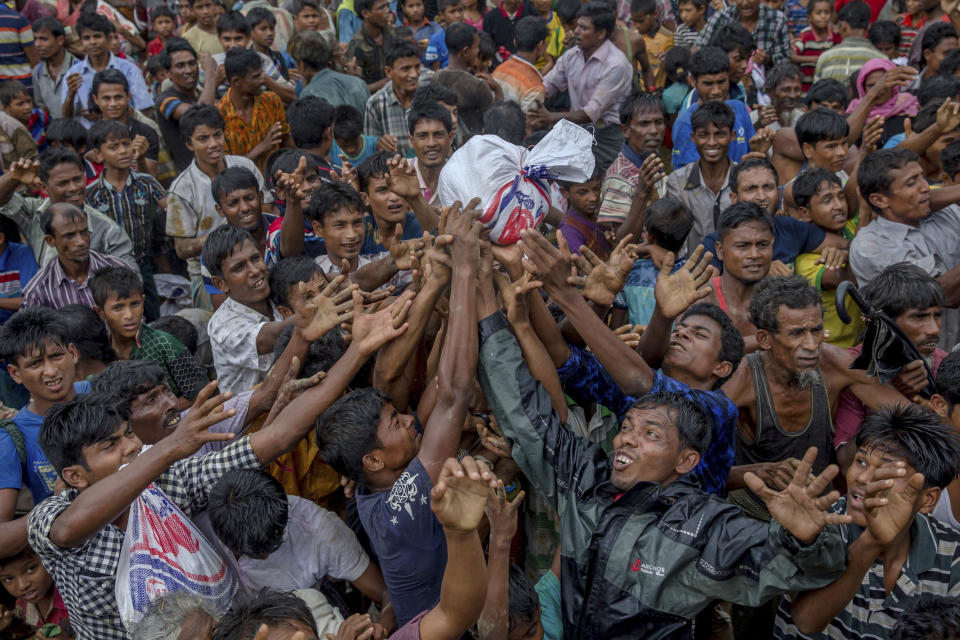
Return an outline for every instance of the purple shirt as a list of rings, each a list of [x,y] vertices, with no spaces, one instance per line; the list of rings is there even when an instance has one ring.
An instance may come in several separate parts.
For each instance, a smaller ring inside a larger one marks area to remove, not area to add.
[[[564,53],[543,80],[547,98],[567,89],[572,111],[583,110],[593,122],[599,125],[619,125],[619,108],[631,90],[633,70],[630,63],[619,49],[608,38],[586,61],[581,49],[577,46]]]
[[[89,254],[89,266],[88,277],[80,284],[67,276],[62,267],[58,258],[52,260],[43,267],[24,288],[22,308],[43,306],[56,309],[72,304],[82,304],[93,309],[94,301],[89,285],[90,276],[100,268],[111,266],[130,269],[130,266],[121,260],[110,255],[104,255],[91,250]]]
[[[406,624],[389,636],[388,640],[420,640],[420,622],[429,612],[429,610],[419,614]]]
[[[579,254],[581,245],[585,245],[602,259],[606,259],[610,252],[610,246],[597,223],[578,214],[573,209],[569,209],[565,215],[560,228],[571,252]]]

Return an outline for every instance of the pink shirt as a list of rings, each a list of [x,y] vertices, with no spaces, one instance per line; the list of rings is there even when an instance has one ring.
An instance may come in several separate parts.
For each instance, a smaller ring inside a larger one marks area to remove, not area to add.
[[[630,63],[619,49],[608,39],[586,60],[580,47],[575,47],[564,53],[544,79],[544,86],[547,98],[568,89],[572,111],[583,110],[593,122],[599,125],[619,125],[619,107],[631,91],[633,70]]]

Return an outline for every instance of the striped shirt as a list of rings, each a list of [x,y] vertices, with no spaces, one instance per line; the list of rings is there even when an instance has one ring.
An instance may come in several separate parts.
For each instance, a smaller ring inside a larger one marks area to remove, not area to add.
[[[7,242],[6,247],[0,255],[0,298],[14,298],[21,297],[23,288],[33,277],[39,269],[32,252],[26,245],[15,242]],[[0,308],[0,323],[5,322],[14,312]]]
[[[899,50],[899,54],[904,57],[908,57],[913,43],[918,34],[923,27],[926,21],[926,15],[922,16],[915,24],[909,13],[900,13],[895,20],[896,24],[900,27],[901,39]]]
[[[852,73],[859,70],[867,62],[874,59],[888,59],[885,55],[864,37],[848,37],[839,44],[822,53],[819,57],[815,69],[813,82],[826,78],[837,79],[846,86]]]
[[[119,259],[109,255],[103,255],[91,250],[89,254],[89,265],[87,277],[79,283],[67,276],[62,267],[59,258],[52,260],[41,269],[24,289],[22,308],[42,306],[57,309],[72,304],[81,304],[91,308],[95,306],[93,295],[89,287],[89,276],[102,267],[119,267],[130,269],[129,265]]]
[[[841,37],[830,29],[825,40],[819,40],[811,27],[807,27],[799,34],[799,40],[796,44],[795,49],[798,55],[805,56],[817,56],[817,61],[800,63],[799,67],[803,76],[802,88],[803,92],[807,92],[812,84],[817,62],[822,53],[840,43]]]
[[[166,192],[156,179],[147,174],[130,171],[123,191],[118,191],[106,178],[106,170],[96,180],[88,185],[86,191],[87,203],[122,226],[133,243],[133,254],[138,260],[150,255],[153,225],[161,202],[166,196]]]
[[[226,152],[233,155],[245,156],[263,141],[274,123],[280,123],[282,138],[289,137],[289,128],[283,104],[278,95],[271,91],[263,91],[254,100],[250,122],[244,121],[231,101],[231,88],[216,105],[225,120],[224,137],[226,144]],[[256,163],[258,168],[263,171],[268,154],[263,154]]]
[[[684,23],[679,23],[676,28],[673,35],[673,47],[692,47],[697,45],[699,34]]]
[[[953,531],[929,515],[917,514],[911,526],[911,545],[907,559],[889,596],[885,593],[883,560],[878,558],[865,575],[855,596],[823,632],[810,635],[801,634],[794,624],[790,615],[792,600],[789,594],[781,597],[774,636],[779,640],[835,638],[849,640],[882,640],[890,637],[891,631],[911,603],[924,594],[955,597],[960,595],[960,533]],[[840,525],[841,535],[848,546],[857,539],[863,530],[855,524]],[[846,509],[846,498],[841,498],[831,509],[842,514]]]
[[[601,203],[597,218],[597,223],[621,223],[625,220],[629,212],[638,180],[639,168],[622,153],[621,151],[607,170],[603,181],[601,195]],[[658,197],[663,198],[666,194],[666,176],[655,185]]]
[[[491,75],[501,88],[504,101],[513,101],[518,103],[525,113],[543,106],[545,99],[545,92],[542,75],[535,66],[523,59],[518,55],[514,55],[497,67]]]
[[[17,80],[23,83],[28,89],[32,89],[32,79],[31,66],[25,54],[24,47],[34,46],[32,27],[27,19],[4,4],[0,4],[0,80]]]

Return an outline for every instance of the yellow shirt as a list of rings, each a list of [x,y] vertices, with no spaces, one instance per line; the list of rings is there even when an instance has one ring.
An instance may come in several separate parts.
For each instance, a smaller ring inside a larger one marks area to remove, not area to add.
[[[547,42],[546,54],[553,57],[555,61],[563,52],[563,45],[565,33],[561,23],[559,17],[555,11],[551,11],[550,20],[546,21],[546,26],[549,31]],[[535,65],[538,70],[542,70],[547,63],[546,57],[542,57],[537,61]]]
[[[821,279],[826,267],[821,264],[815,264],[821,255],[812,253],[806,253],[797,257],[795,265],[795,272],[805,277],[810,284],[822,292],[822,301],[824,320],[824,328],[830,331],[829,343],[842,348],[855,346],[865,326],[861,317],[861,312],[851,297],[847,297],[845,303],[847,312],[852,320],[850,324],[844,324],[839,318],[836,311],[835,296],[835,289],[823,290],[821,283]],[[843,232],[844,237],[851,240],[856,231],[857,220],[848,220]]]
[[[645,45],[656,88],[664,88],[666,81],[665,69],[663,65],[663,58],[668,50],[673,47],[673,33],[661,26],[656,34],[652,37],[646,34],[643,34]]]
[[[195,25],[183,33],[183,38],[189,42],[198,55],[205,53],[213,54],[223,53],[223,50],[215,33],[209,33],[200,29],[198,25]]]

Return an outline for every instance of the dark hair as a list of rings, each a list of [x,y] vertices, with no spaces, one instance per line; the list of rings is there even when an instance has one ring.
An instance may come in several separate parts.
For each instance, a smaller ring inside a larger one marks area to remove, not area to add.
[[[55,17],[49,16],[38,18],[32,25],[34,33],[41,31],[49,31],[54,38],[61,37],[66,37],[65,28],[61,21]]]
[[[479,39],[478,58],[481,60],[492,60],[492,59],[497,51],[497,47],[490,33],[483,31],[479,32]]]
[[[892,44],[896,47],[899,47],[901,42],[901,29],[895,22],[888,20],[879,20],[870,26],[868,33],[868,40],[875,46],[886,43]]]
[[[519,104],[513,101],[502,101],[494,104],[483,113],[483,134],[495,135],[513,144],[520,145],[524,141],[526,123],[525,116]]]
[[[679,0],[678,5],[681,4],[688,3],[693,4],[695,8],[706,8],[707,4],[707,0]]]
[[[582,3],[580,0],[557,0],[556,5],[556,11],[562,23],[572,23],[576,18]]]
[[[943,290],[939,282],[920,267],[907,262],[899,262],[888,266],[872,280],[860,289],[861,294],[870,304],[893,319],[911,309],[927,309],[934,306],[943,307],[945,303]]]
[[[841,103],[845,108],[849,101],[849,93],[844,84],[834,78],[824,78],[814,83],[807,92],[806,101],[809,106],[814,102],[822,103],[833,102]]]
[[[743,173],[757,169],[763,169],[772,173],[774,177],[775,182],[779,184],[779,175],[774,165],[766,158],[758,158],[754,157],[733,165],[730,171],[729,184],[735,193],[739,188],[739,178]]]
[[[916,132],[920,133],[936,123],[938,109],[944,103],[945,99],[938,97],[923,105],[919,112],[912,120],[912,129]]]
[[[230,607],[217,623],[212,640],[252,640],[261,625],[274,626],[294,619],[317,635],[316,622],[307,604],[293,592],[284,592],[265,588],[258,591],[242,591],[237,593]],[[299,0],[301,4],[308,0]]]
[[[218,37],[223,33],[228,31],[240,33],[249,37],[251,28],[246,16],[238,11],[226,11],[217,18],[216,25],[216,33]]]
[[[820,292],[812,287],[803,276],[797,275],[782,277],[765,277],[758,285],[749,307],[749,320],[758,328],[774,333],[779,330],[778,313],[781,306],[786,306],[791,309],[803,309],[815,305],[822,308],[822,298]]]
[[[330,47],[323,36],[314,31],[303,31],[293,36],[288,45],[288,52],[295,60],[316,71],[320,71],[329,67],[331,55]]]
[[[583,5],[577,12],[577,17],[585,17],[589,18],[595,31],[605,30],[605,39],[609,39],[612,36],[615,25],[615,16],[609,4],[594,0]]]
[[[782,62],[776,65],[767,73],[765,81],[765,91],[769,93],[777,88],[781,82],[791,79],[802,80],[803,76],[799,67],[789,62]]]
[[[772,216],[767,210],[752,202],[738,202],[728,207],[720,213],[717,223],[717,238],[722,242],[729,232],[748,222],[760,222],[768,226],[771,234],[775,234],[775,230]]]
[[[731,107],[722,101],[718,100],[704,103],[691,114],[691,130],[706,129],[708,125],[712,124],[719,129],[725,129],[733,131],[735,124],[736,117]]]
[[[167,384],[164,369],[155,362],[148,360],[119,360],[109,364],[103,371],[92,378],[91,383],[93,392],[113,396],[117,402],[119,406],[127,407],[136,397],[149,392],[159,386]]]
[[[66,221],[79,221],[87,219],[86,212],[82,209],[72,204],[66,203],[58,203],[49,207],[40,214],[40,225],[46,235],[54,236],[53,223],[57,216],[63,217]]]
[[[39,155],[39,161],[38,176],[43,181],[47,181],[52,170],[57,166],[61,164],[72,164],[84,171],[84,165],[79,155],[71,149],[63,147],[49,147]]]
[[[289,514],[289,503],[283,487],[278,480],[261,469],[234,469],[223,474],[211,490],[208,497],[208,510],[212,529],[221,542],[235,555],[256,558],[263,558],[274,552],[282,545]]]
[[[637,410],[652,409],[662,407],[666,408],[678,431],[680,449],[690,447],[702,455],[706,451],[711,439],[711,430],[710,423],[703,411],[682,393],[676,392],[653,392],[640,396],[629,410]]]
[[[370,452],[383,446],[377,435],[377,430],[382,410],[390,400],[387,396],[372,388],[365,388],[352,391],[334,402],[330,407],[317,418],[316,427],[316,440],[322,459],[339,473],[355,481],[362,482],[364,478],[363,467],[363,457]]]
[[[232,192],[244,189],[252,189],[258,193],[260,189],[259,184],[256,177],[250,169],[242,166],[229,166],[217,175],[211,183],[211,191],[215,202],[222,205],[222,200]]]
[[[176,23],[176,17],[173,11],[167,6],[161,5],[153,8],[149,14],[151,24],[161,17],[168,17]]]
[[[374,5],[376,4],[377,0],[356,0],[354,4],[354,8],[357,15],[362,19],[363,17],[363,12],[371,10]]]
[[[362,215],[365,210],[364,201],[360,193],[345,183],[335,181],[320,185],[313,194],[306,212],[307,217],[322,224],[326,216],[344,208],[356,211]]]
[[[197,351],[199,335],[195,325],[187,319],[178,315],[167,315],[159,318],[148,324],[151,328],[168,333],[182,343],[192,355]]]
[[[425,120],[439,121],[444,127],[449,134],[453,131],[452,119],[450,111],[436,102],[413,102],[407,116],[408,126],[409,131],[412,137],[415,131],[416,125]]]
[[[88,146],[92,149],[98,149],[110,139],[127,140],[131,139],[131,135],[128,126],[117,120],[101,120],[94,123],[90,129],[88,135]]]
[[[358,183],[361,193],[368,191],[370,182],[373,178],[384,178],[390,175],[388,160],[391,156],[386,152],[376,152],[362,161],[356,168]]]
[[[334,108],[333,124],[334,138],[342,140],[353,140],[362,135],[363,125],[363,114],[354,106],[345,104]]]
[[[845,140],[849,133],[849,126],[845,118],[832,110],[824,108],[818,108],[804,114],[796,121],[794,129],[801,148],[804,143],[814,145],[821,141]]]
[[[630,9],[631,14],[637,14],[643,16],[656,12],[658,7],[656,0],[631,0]]]
[[[717,29],[711,38],[708,46],[720,48],[724,53],[729,53],[735,51],[739,51],[749,56],[752,51],[756,48],[756,42],[752,34],[744,27],[738,23],[727,23]]]
[[[889,640],[960,640],[960,601],[957,597],[936,595],[929,593],[923,593],[916,597],[911,598],[903,613],[897,617],[897,620]]]
[[[809,0],[807,7],[807,12],[809,13],[813,11],[814,7],[818,4],[828,4],[830,8],[831,13],[835,12],[833,0]]]
[[[189,107],[179,121],[179,127],[182,138],[186,141],[190,141],[193,133],[197,127],[204,125],[216,130],[216,129],[223,130],[225,126],[224,120],[218,109],[212,105],[204,105],[198,104]]]
[[[822,189],[825,183],[842,186],[841,182],[834,172],[821,168],[811,168],[800,173],[796,178],[793,185],[793,197],[795,202],[798,207],[809,207],[812,197]]]
[[[45,342],[64,347],[70,346],[69,330],[60,313],[45,307],[25,308],[13,314],[0,328],[0,357],[15,366],[17,357],[24,357],[35,349],[40,351],[42,356],[45,351]]]
[[[149,57],[146,61],[144,65],[145,72],[155,76],[166,68],[163,53],[159,53]]]
[[[52,145],[56,143],[63,144],[67,144],[75,150],[82,152],[86,147],[87,143],[87,131],[80,122],[72,118],[55,118],[48,124],[45,132],[48,145]]]
[[[209,233],[204,240],[201,253],[202,263],[212,276],[223,277],[222,265],[223,261],[230,257],[239,246],[245,242],[254,242],[249,232],[233,225],[225,224],[218,227]]]
[[[508,576],[508,632],[512,631],[523,623],[527,623],[539,616],[540,606],[539,596],[533,583],[523,570],[515,564],[510,562]]]
[[[644,220],[644,229],[649,234],[651,243],[675,253],[681,249],[692,227],[693,221],[692,215],[680,200],[670,196],[667,196],[656,201],[647,208]]]
[[[275,27],[277,23],[277,20],[271,11],[264,7],[258,6],[251,9],[246,15],[247,23],[251,32],[257,26],[261,23],[266,22],[270,27]]]
[[[958,70],[960,70],[960,48],[950,51],[946,54],[940,64],[937,75],[954,77]]]
[[[309,378],[321,371],[325,372],[330,370],[343,355],[347,347],[344,341],[342,332],[337,328],[326,333],[319,339],[311,343],[309,347],[299,374],[301,379]],[[347,387],[351,389],[369,386],[368,381],[375,361],[368,360]],[[274,363],[280,357],[288,345],[293,333],[293,325],[288,325],[278,336],[274,350]]]
[[[113,266],[105,266],[95,271],[89,281],[89,285],[96,305],[103,308],[112,294],[119,299],[143,294],[143,284],[139,275],[127,267]]]
[[[178,52],[187,52],[193,55],[195,59],[198,57],[196,51],[189,42],[182,38],[178,37],[172,37],[166,44],[163,50],[160,54],[163,66],[168,72],[172,67],[172,54]]]
[[[477,30],[474,26],[461,22],[456,22],[446,27],[445,32],[445,43],[451,56],[456,55],[464,48],[468,48],[472,46],[474,41],[477,37]]]
[[[231,80],[236,77],[243,77],[249,73],[260,69],[262,65],[259,55],[255,50],[239,47],[235,47],[226,52],[224,66],[227,79]]]
[[[953,426],[946,423],[934,412],[915,404],[898,404],[872,410],[859,427],[856,438],[856,446],[869,451],[875,449],[898,456],[902,456],[913,469],[924,476],[924,488],[935,487],[944,488],[960,475],[960,435]]]
[[[270,185],[276,190],[275,176],[278,171],[286,173],[293,173],[298,167],[301,158],[306,158],[307,162],[305,170],[307,174],[311,173],[318,173],[316,166],[316,156],[310,153],[297,149],[285,149],[271,158],[272,162],[268,163],[267,168],[268,173],[271,174]]]
[[[289,10],[292,16],[297,16],[305,8],[312,8],[319,11],[319,6],[316,0],[293,0]],[[359,16],[359,11],[357,11],[357,15]]]
[[[0,105],[7,106],[17,97],[22,94],[26,95],[32,99],[32,94],[23,83],[16,80],[6,80],[0,84]]]
[[[837,22],[846,22],[852,30],[863,30],[867,29],[870,23],[871,15],[871,10],[869,5],[865,2],[861,0],[857,0],[842,7],[837,14]]]
[[[705,75],[712,75],[722,73],[727,73],[729,70],[729,60],[725,52],[721,48],[710,46],[706,46],[698,49],[692,56],[690,64],[690,72],[695,80]]]
[[[81,13],[74,27],[74,31],[81,39],[83,31],[99,32],[107,36],[115,32],[115,26],[104,16],[96,13],[86,12]]]
[[[666,52],[663,62],[663,66],[668,85],[677,83],[686,84],[691,62],[691,53],[689,47],[674,46]],[[706,0],[696,0],[703,3]],[[693,2],[693,0],[683,0],[689,2]]]
[[[882,213],[870,202],[870,196],[877,192],[883,195],[889,195],[893,180],[890,172],[904,167],[910,162],[918,162],[918,156],[913,152],[906,149],[882,149],[868,154],[860,164],[857,177],[857,185],[862,196],[878,215]]]
[[[952,351],[941,361],[936,373],[935,382],[937,393],[942,396],[949,404],[951,409],[960,402],[960,351]]]
[[[518,51],[527,52],[531,52],[542,42],[550,36],[550,31],[546,26],[545,22],[537,16],[529,15],[520,19],[516,24],[514,29],[517,48]]]
[[[921,105],[926,105],[936,99],[943,99],[950,98],[955,100],[960,92],[960,79],[953,75],[938,75],[922,80],[920,86],[917,96]]]
[[[437,82],[432,82],[418,87],[415,92],[413,97],[412,104],[416,105],[419,103],[442,103],[451,107],[458,107],[458,98],[456,93],[451,88]]]
[[[731,377],[738,367],[744,355],[745,345],[742,335],[729,316],[719,307],[711,303],[696,303],[687,309],[680,317],[681,322],[689,317],[698,315],[710,318],[721,327],[721,346],[717,357],[719,362],[730,362],[732,366],[730,374],[723,378],[718,379],[713,388],[718,389]]]
[[[416,44],[407,39],[399,38],[394,38],[385,45],[384,50],[384,65],[387,67],[392,67],[398,59],[403,58],[414,57],[419,60],[419,50]]]
[[[318,146],[323,140],[325,134],[334,121],[334,108],[324,99],[314,96],[306,96],[296,100],[287,107],[286,114],[294,144],[299,148],[310,148]]]
[[[460,0],[438,0],[437,6],[439,11],[443,11],[446,8],[450,6],[454,6],[462,1]]]
[[[636,90],[629,94],[620,107],[620,123],[623,125],[629,125],[634,117],[640,113],[653,112],[658,112],[665,115],[665,108],[662,99],[656,94]]]
[[[941,162],[944,172],[953,179],[960,171],[960,140],[956,140],[946,146],[941,152]]]
[[[83,304],[76,303],[62,307],[58,310],[62,320],[67,329],[66,342],[74,345],[83,360],[99,361],[108,364],[118,359],[117,355],[111,345],[109,335],[104,322],[93,309]]]
[[[100,393],[92,392],[88,394],[80,394],[70,401],[56,404],[48,410],[39,433],[38,441],[42,451],[57,473],[61,478],[63,469],[70,466],[79,465],[85,469],[89,469],[82,449],[97,443],[113,435],[128,418],[123,406],[113,393]]]
[[[952,37],[957,39],[958,35],[952,24],[938,21],[926,28],[921,39],[921,52],[934,49],[946,38]],[[925,63],[922,57],[921,61]]]
[[[271,267],[269,274],[270,296],[275,306],[285,306],[291,309],[290,296],[291,290],[300,282],[308,283],[315,275],[324,275],[323,271],[314,260],[304,255],[298,255],[284,258]]]

